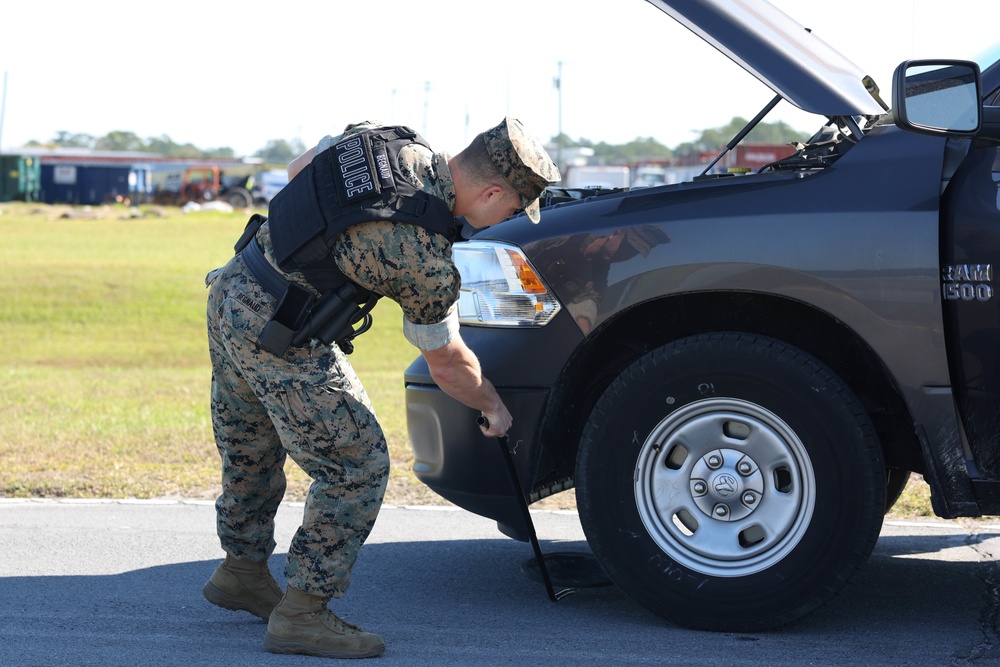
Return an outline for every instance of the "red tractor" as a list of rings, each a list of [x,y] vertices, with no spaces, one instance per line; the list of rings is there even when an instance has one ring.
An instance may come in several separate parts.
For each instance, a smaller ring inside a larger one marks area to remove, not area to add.
[[[157,203],[165,205],[183,205],[191,201],[199,203],[214,201],[224,201],[236,208],[250,208],[254,202],[251,192],[253,185],[253,174],[231,176],[224,174],[219,165],[201,165],[188,167],[184,172],[181,185],[178,191],[162,190],[155,195]]]

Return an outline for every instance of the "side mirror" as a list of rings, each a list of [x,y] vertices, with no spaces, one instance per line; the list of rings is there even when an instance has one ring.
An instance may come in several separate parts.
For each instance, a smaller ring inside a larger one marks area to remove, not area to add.
[[[892,101],[893,119],[898,127],[920,133],[950,136],[974,136],[979,132],[982,122],[982,111],[980,69],[976,63],[969,61],[945,60],[915,60],[903,62],[896,70],[893,77]]]

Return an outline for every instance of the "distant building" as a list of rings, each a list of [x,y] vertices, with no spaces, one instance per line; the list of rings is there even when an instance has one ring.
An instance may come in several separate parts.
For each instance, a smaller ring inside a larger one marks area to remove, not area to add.
[[[689,153],[672,157],[643,160],[627,164],[610,164],[595,160],[593,149],[586,147],[563,148],[563,163],[559,165],[563,179],[556,187],[576,188],[597,187],[611,188],[632,187],[649,187],[686,182],[701,174],[722,150]],[[744,143],[727,152],[708,172],[712,174],[723,174],[734,171],[757,171],[766,165],[792,155],[796,149],[788,144]],[[545,148],[554,155],[555,146],[550,143]]]
[[[664,159],[642,161],[631,165],[633,176],[632,187],[648,187],[689,181],[703,173],[708,165],[716,158],[722,149],[715,151],[696,152]],[[723,174],[734,170],[747,171],[757,171],[766,165],[790,156],[797,150],[789,144],[750,144],[741,144],[728,152],[709,170],[709,174]]]
[[[156,188],[164,186],[174,174],[183,172],[188,166],[203,164],[230,165],[244,165],[249,161],[236,158],[170,158],[155,153],[119,151],[103,151],[81,148],[31,148],[25,147],[0,155],[0,166],[3,170],[3,177],[0,181],[0,201],[21,200],[80,205],[96,205],[127,200],[136,203],[148,202]]]

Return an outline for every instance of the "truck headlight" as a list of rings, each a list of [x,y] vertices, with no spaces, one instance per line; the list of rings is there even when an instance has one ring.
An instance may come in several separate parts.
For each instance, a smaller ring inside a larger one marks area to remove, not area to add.
[[[459,299],[459,316],[461,324],[487,326],[536,327],[545,325],[561,310],[561,306],[517,247],[509,244],[487,241],[469,241],[453,245],[453,257],[461,276],[462,283]]]

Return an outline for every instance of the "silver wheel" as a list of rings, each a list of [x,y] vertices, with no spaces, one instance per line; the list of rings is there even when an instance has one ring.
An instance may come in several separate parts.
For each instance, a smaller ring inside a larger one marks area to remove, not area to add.
[[[723,332],[686,337],[650,351],[625,368],[607,388],[590,414],[577,461],[577,498],[581,521],[589,544],[608,576],[629,595],[657,614],[691,628],[751,632],[781,626],[827,602],[860,569],[878,537],[886,500],[885,466],[870,418],[852,391],[827,367],[800,350],[765,336]]]
[[[639,515],[652,540],[677,563],[702,574],[725,577],[747,576],[773,566],[794,549],[808,529],[815,505],[815,473],[802,441],[781,418],[757,404],[734,398],[716,398],[693,402],[671,413],[652,430],[640,450],[635,469],[635,499]]]

